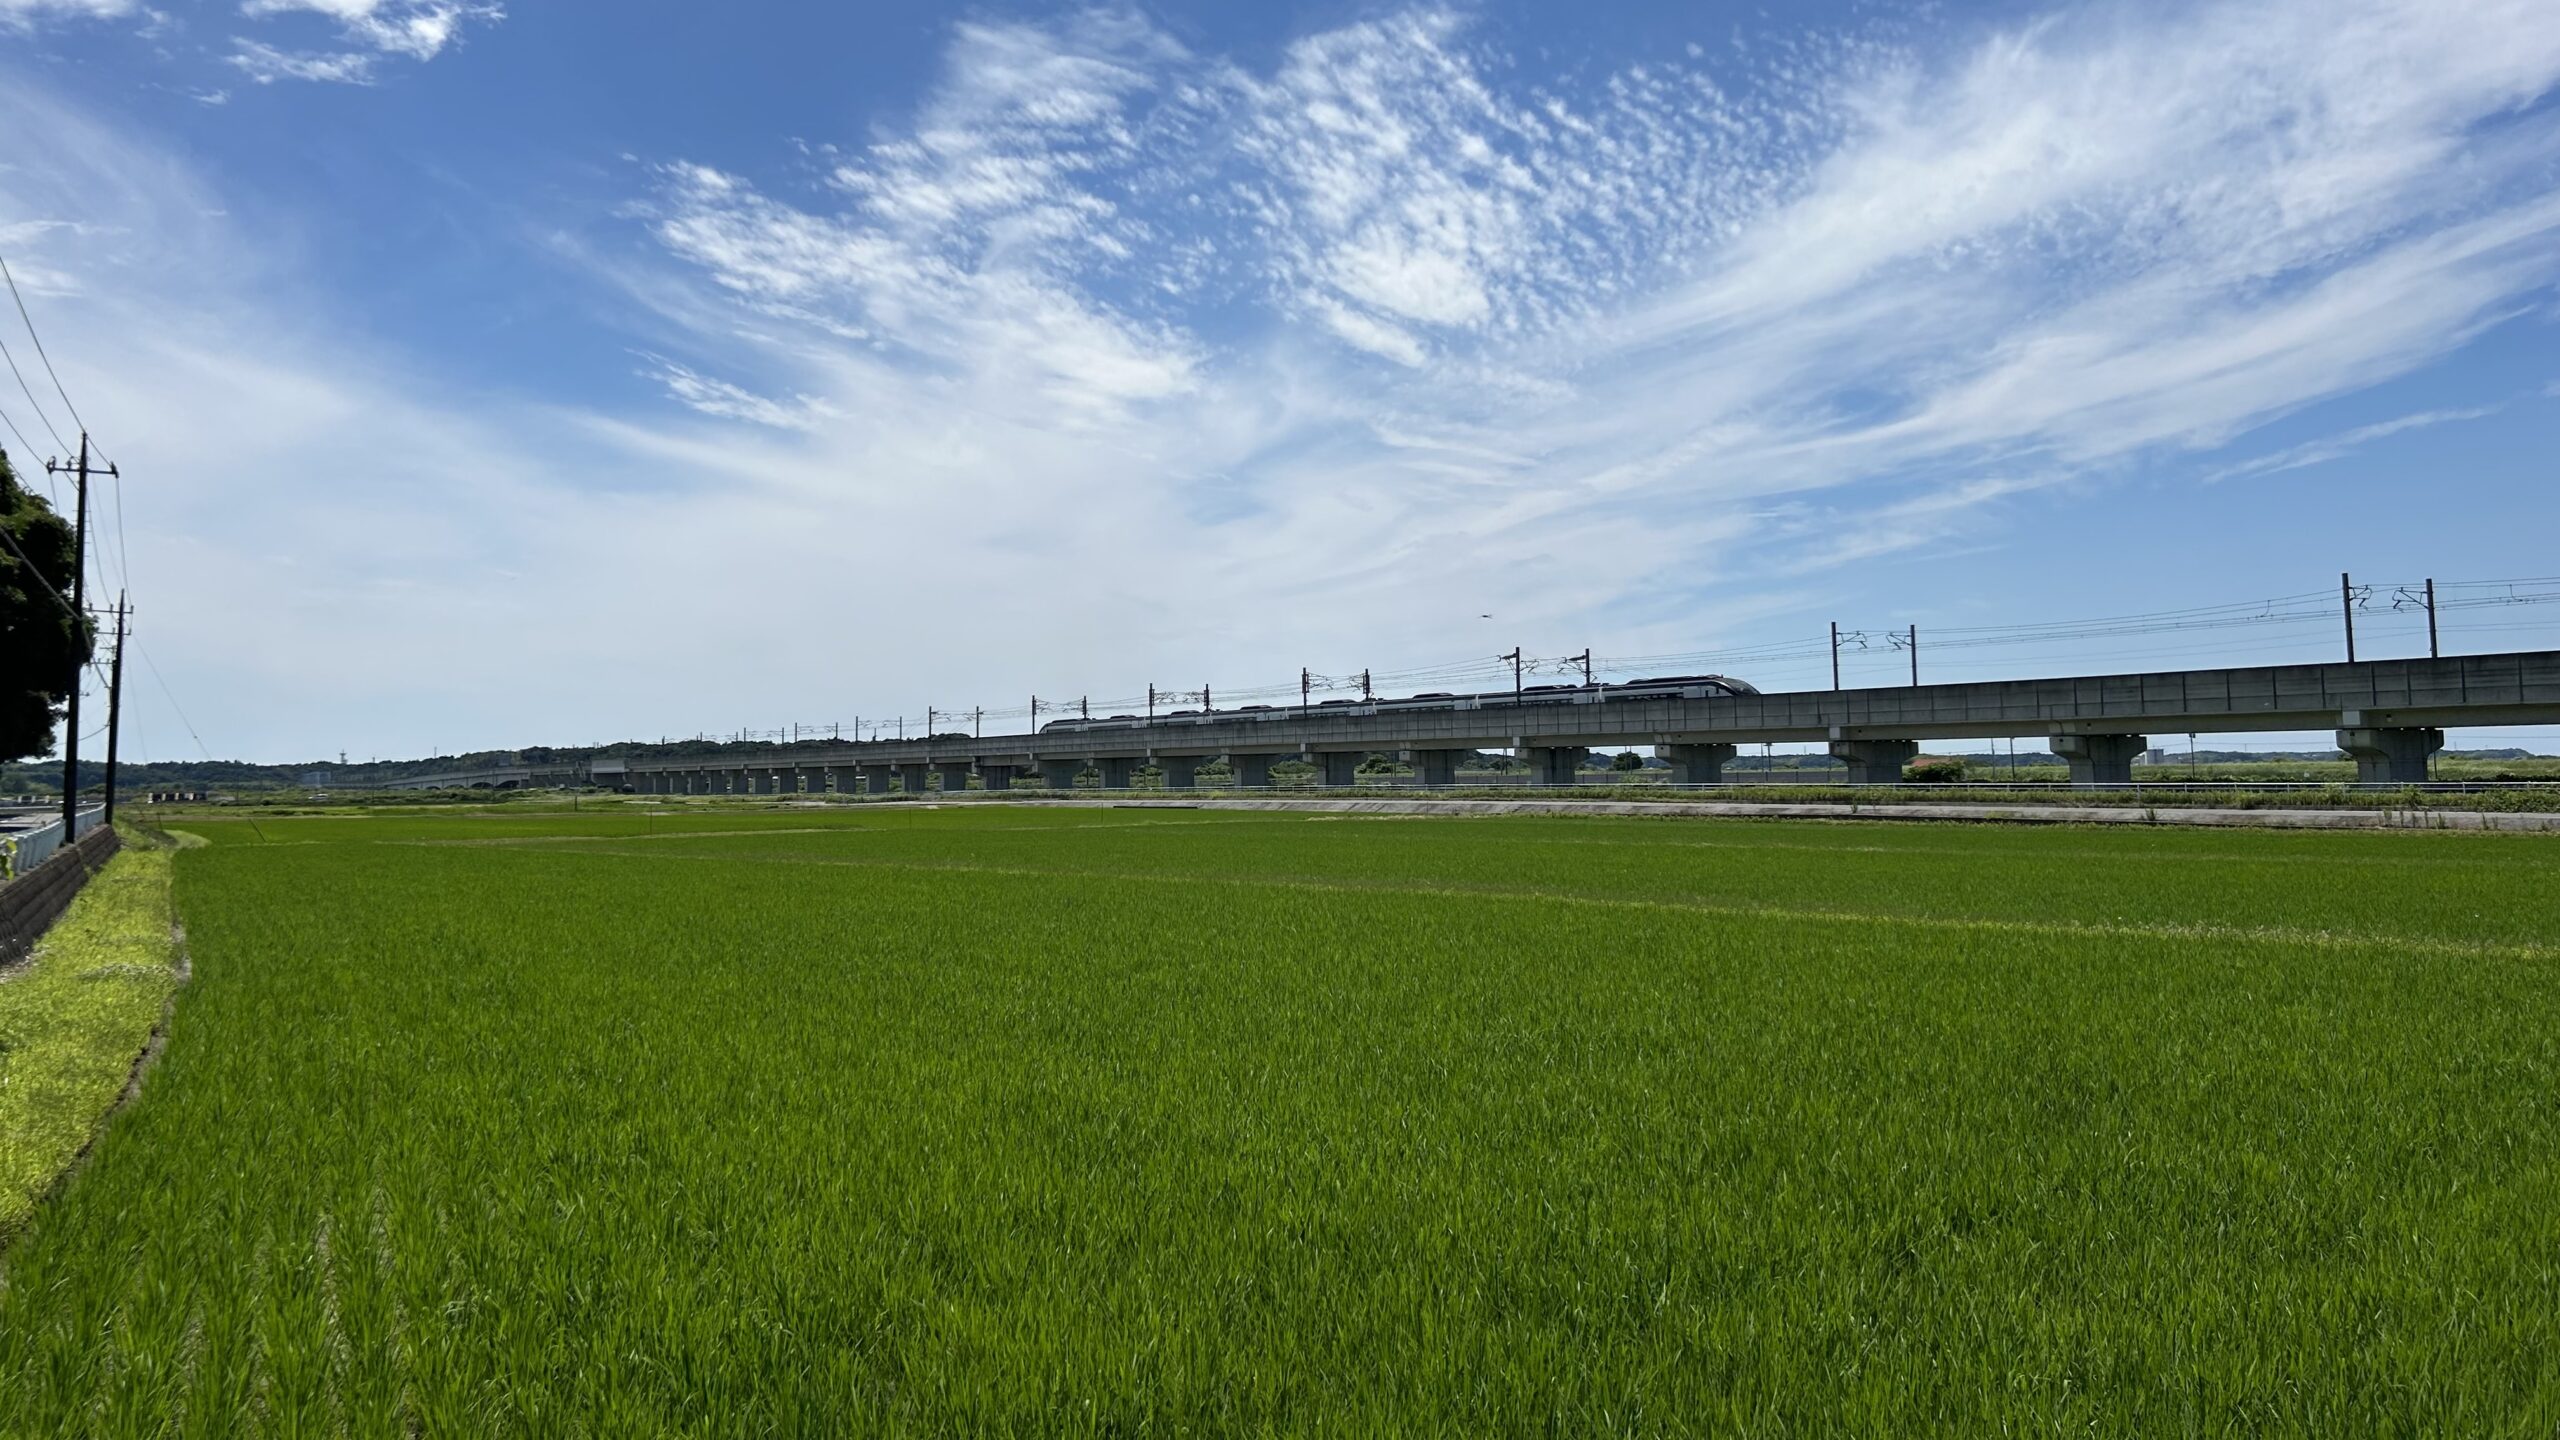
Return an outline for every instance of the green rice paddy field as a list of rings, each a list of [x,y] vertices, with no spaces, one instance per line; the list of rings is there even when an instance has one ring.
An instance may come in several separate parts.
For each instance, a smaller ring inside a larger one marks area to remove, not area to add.
[[[792,812],[694,806],[675,813],[179,821],[215,843],[174,857],[193,970],[167,1051],[78,1175],[0,1255],[0,1434],[431,1435],[2553,1434],[2560,1421],[2560,847],[2539,836],[2012,829],[1597,819],[1420,820],[1189,810],[865,806]]]

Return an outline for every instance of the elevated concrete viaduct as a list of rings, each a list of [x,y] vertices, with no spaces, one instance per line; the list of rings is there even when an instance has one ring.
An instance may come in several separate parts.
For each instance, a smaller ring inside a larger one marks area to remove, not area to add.
[[[973,772],[988,789],[1009,788],[1016,773],[1036,773],[1042,786],[1062,789],[1090,767],[1106,788],[1126,788],[1140,766],[1155,765],[1173,788],[1192,786],[1204,761],[1225,758],[1241,787],[1268,786],[1273,762],[1301,757],[1318,765],[1327,785],[1351,785],[1366,753],[1409,755],[1423,784],[1450,784],[1461,753],[1489,749],[1523,752],[1537,784],[1572,784],[1591,749],[1652,745],[1687,783],[1714,783],[1741,744],[1823,742],[1861,784],[1896,782],[1922,741],[2039,736],[2067,761],[2076,784],[2129,784],[2132,761],[2152,735],[2330,729],[2368,783],[2419,783],[2447,727],[2560,724],[2560,652],[2540,651],[2457,657],[2164,672],[1831,691],[1610,700],[1604,692],[1576,691],[1522,704],[1500,699],[1418,707],[1394,702],[1238,711],[965,740],[872,741],[760,758],[628,760],[632,787],[654,794],[778,793],[784,775],[798,791],[888,794],[893,776],[907,793],[961,790]]]

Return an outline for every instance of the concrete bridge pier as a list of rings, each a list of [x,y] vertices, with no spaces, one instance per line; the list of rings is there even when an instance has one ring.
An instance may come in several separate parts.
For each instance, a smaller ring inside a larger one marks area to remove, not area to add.
[[[1526,751],[1532,784],[1545,787],[1570,787],[1579,783],[1580,765],[1590,752],[1587,747],[1566,746],[1562,747],[1528,747]]]
[[[1163,776],[1163,783],[1166,788],[1190,789],[1196,787],[1196,772],[1200,762],[1197,756],[1159,756],[1153,761]]]
[[[2075,787],[2128,786],[2132,783],[2132,761],[2148,747],[2147,736],[2131,734],[2056,734],[2050,737],[2050,749],[2068,763],[2071,782]]]
[[[834,766],[828,768],[834,792],[840,795],[852,795],[859,791],[859,769],[855,766]]]
[[[927,791],[930,768],[926,763],[902,763],[895,768],[902,788],[908,795],[921,795]]]
[[[885,795],[890,793],[894,771],[884,765],[869,765],[862,768],[865,791],[872,795]]]
[[[1046,788],[1058,790],[1069,790],[1074,787],[1075,779],[1085,766],[1082,760],[1041,759],[1038,763],[1041,784]]]
[[[1321,782],[1325,787],[1344,788],[1355,786],[1358,782],[1358,766],[1365,757],[1365,752],[1329,752],[1319,752],[1315,757],[1321,769]]]
[[[1099,773],[1101,786],[1106,789],[1127,789],[1131,787],[1133,773],[1137,766],[1136,757],[1100,757],[1092,762]]]
[[[2336,745],[2356,760],[2360,784],[2414,784],[2428,781],[2430,759],[2445,743],[2441,729],[2410,727],[2356,727],[2337,730]]]
[[[827,772],[824,767],[802,766],[798,772],[802,794],[818,795],[825,793]]]
[[[1674,783],[1700,785],[1722,784],[1722,766],[1737,754],[1736,744],[1716,742],[1658,745],[1656,753],[1669,763]]]
[[[1450,786],[1457,782],[1457,764],[1466,751],[1443,749],[1417,749],[1407,752],[1413,769],[1415,782],[1423,786]]]
[[[1015,765],[999,764],[981,764],[979,768],[982,788],[987,791],[1008,791],[1012,789]]]
[[[1847,764],[1851,784],[1895,784],[1903,782],[1903,769],[1919,754],[1918,741],[1899,739],[1856,739],[1834,738],[1829,743],[1829,753]]]
[[[1226,757],[1234,777],[1234,783],[1241,788],[1268,788],[1271,784],[1271,766],[1279,756],[1267,753],[1231,753]]]
[[[962,793],[968,789],[972,763],[968,761],[944,761],[936,763],[934,768],[939,772],[942,790],[946,793]]]

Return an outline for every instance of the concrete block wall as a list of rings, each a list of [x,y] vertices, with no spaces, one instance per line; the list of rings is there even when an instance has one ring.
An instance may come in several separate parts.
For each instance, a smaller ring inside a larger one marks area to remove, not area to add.
[[[112,827],[101,825],[61,850],[31,873],[0,884],[0,966],[12,965],[25,957],[46,930],[60,917],[93,874],[107,863],[120,847],[120,838]]]

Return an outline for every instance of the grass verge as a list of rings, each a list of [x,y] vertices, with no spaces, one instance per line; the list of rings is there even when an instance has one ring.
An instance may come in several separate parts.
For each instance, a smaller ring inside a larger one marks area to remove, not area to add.
[[[84,1149],[121,1092],[177,986],[170,851],[128,832],[126,847],[92,880],[23,966],[0,981],[0,1245],[22,1228],[42,1196]]]

